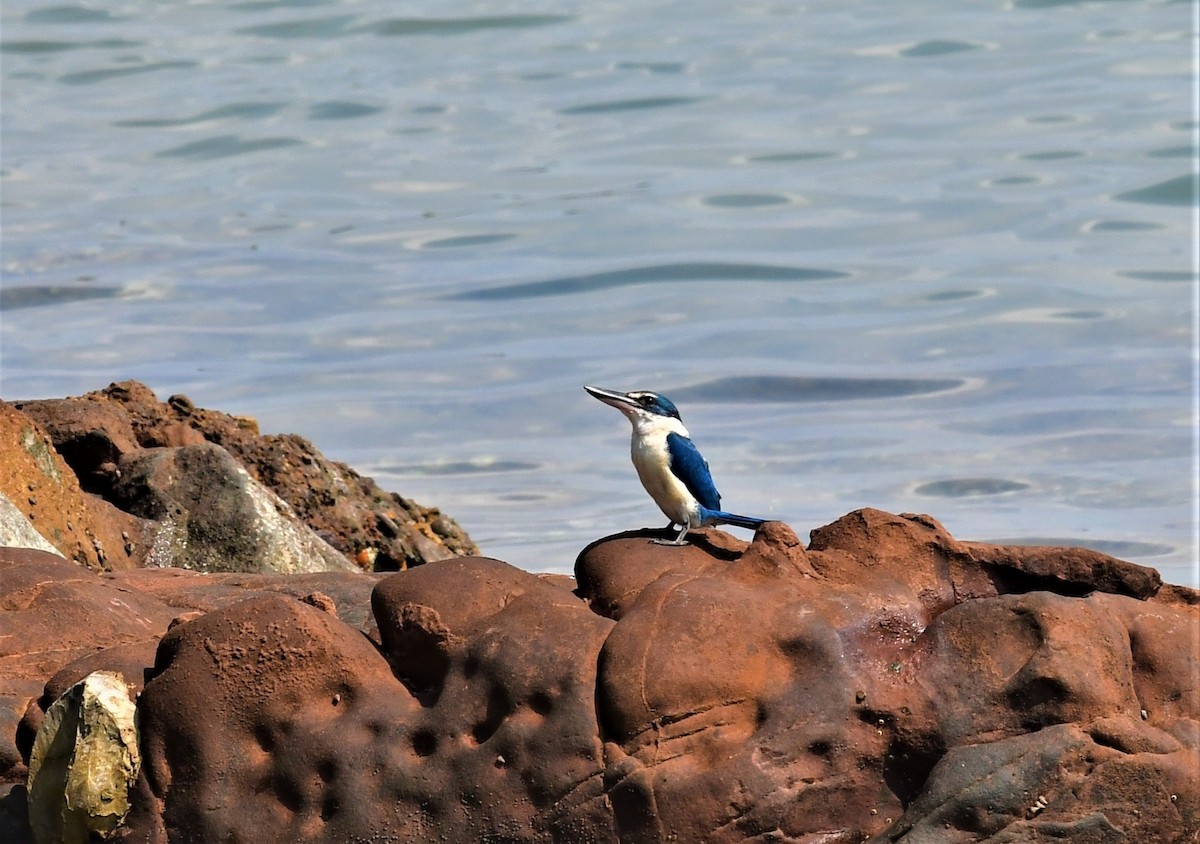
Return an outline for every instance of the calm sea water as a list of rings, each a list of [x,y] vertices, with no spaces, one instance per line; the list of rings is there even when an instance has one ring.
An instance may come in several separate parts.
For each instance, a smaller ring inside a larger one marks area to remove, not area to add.
[[[1160,568],[1169,580],[1196,584],[1194,174],[1197,125],[1192,103],[1192,2],[673,2],[386,3],[379,0],[64,3],[4,0],[0,33],[3,192],[2,391],[6,399],[78,394],[130,377],[212,408],[257,416],[265,432],[297,432],[395,490],[458,517],[486,552],[528,569],[567,571],[584,544],[611,531],[663,523],[628,464],[626,421],[582,392],[583,383],[671,395],[711,464],[728,509],[788,520],[800,535],[859,506],[931,513],[960,538],[1085,545]]]

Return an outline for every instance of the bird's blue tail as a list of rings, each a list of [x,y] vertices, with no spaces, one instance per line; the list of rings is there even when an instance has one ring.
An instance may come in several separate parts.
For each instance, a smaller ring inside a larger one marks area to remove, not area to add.
[[[703,509],[703,524],[728,524],[752,530],[756,529],[767,521],[766,519],[754,518],[717,510]]]

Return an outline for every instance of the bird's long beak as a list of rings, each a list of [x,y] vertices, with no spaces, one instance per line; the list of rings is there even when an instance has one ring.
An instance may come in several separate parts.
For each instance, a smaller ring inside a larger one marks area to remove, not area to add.
[[[620,410],[624,413],[637,407],[636,403],[624,393],[592,386],[585,386],[584,389],[591,395],[601,401]]]

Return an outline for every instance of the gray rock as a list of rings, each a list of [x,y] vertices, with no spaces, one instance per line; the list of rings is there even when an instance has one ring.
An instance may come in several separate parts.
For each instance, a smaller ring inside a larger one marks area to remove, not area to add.
[[[0,546],[9,547],[31,548],[62,556],[61,552],[50,543],[6,496],[0,493]]]
[[[119,507],[158,524],[147,564],[210,571],[295,573],[326,571],[356,571],[354,565],[301,522],[289,505],[257,481],[221,446],[209,443],[171,448],[153,448],[135,452],[122,459],[113,493]]]

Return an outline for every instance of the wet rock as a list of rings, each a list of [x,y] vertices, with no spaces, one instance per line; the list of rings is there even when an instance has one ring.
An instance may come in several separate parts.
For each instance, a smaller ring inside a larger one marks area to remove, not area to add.
[[[116,488],[129,489],[123,467],[138,460],[139,453],[147,449],[190,449],[210,442],[226,450],[257,482],[285,501],[297,518],[359,567],[394,570],[452,556],[478,552],[472,541],[453,520],[438,511],[385,491],[344,464],[326,459],[307,441],[295,435],[260,435],[256,421],[196,407],[186,396],[176,395],[161,403],[149,388],[135,381],[124,381],[84,396],[62,399],[15,402],[13,406],[46,430],[87,491],[104,500],[112,499]],[[125,528],[133,559],[139,564],[150,548],[142,548],[131,530]]]
[[[134,707],[122,675],[98,670],[74,685],[50,706],[34,742],[29,765],[28,792],[29,820],[37,844],[84,844],[94,838],[113,838],[129,810],[129,795],[141,767]]]

